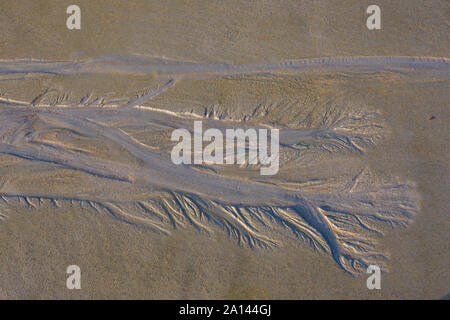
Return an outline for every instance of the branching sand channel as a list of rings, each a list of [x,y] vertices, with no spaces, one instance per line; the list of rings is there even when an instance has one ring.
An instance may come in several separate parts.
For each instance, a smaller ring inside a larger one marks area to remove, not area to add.
[[[99,213],[106,213],[127,223],[167,235],[174,229],[190,226],[208,235],[223,229],[232,239],[256,249],[281,246],[284,241],[301,241],[312,248],[327,254],[345,271],[351,274],[363,273],[370,264],[384,265],[387,255],[379,250],[378,241],[384,234],[385,226],[406,226],[418,211],[418,197],[413,183],[375,175],[363,159],[367,152],[377,148],[378,144],[390,131],[380,113],[341,97],[324,104],[304,96],[306,92],[297,92],[298,98],[276,101],[272,99],[254,105],[246,100],[246,115],[242,117],[236,109],[208,104],[206,89],[198,89],[198,98],[189,97],[190,86],[251,81],[250,90],[259,91],[259,84],[275,83],[292,87],[302,73],[317,69],[329,72],[347,72],[349,77],[355,74],[399,73],[418,69],[448,77],[449,62],[445,59],[419,58],[354,58],[306,60],[260,66],[201,65],[146,58],[104,57],[82,62],[7,61],[0,62],[0,154],[0,219],[6,219],[16,206],[36,207],[43,206],[81,206]],[[180,127],[192,131],[194,121],[201,119],[205,127],[216,128],[224,132],[228,128],[276,128],[280,130],[280,172],[275,176],[260,177],[258,165],[244,164],[230,168],[218,165],[175,165],[170,160],[170,132]],[[95,85],[112,78],[142,77],[148,75],[149,85],[132,92],[95,92],[95,86],[80,94],[73,88],[78,76]],[[34,81],[46,84],[28,97],[26,90],[16,88]],[[190,104],[195,98],[198,104],[205,102],[204,111]],[[335,169],[336,163],[346,163],[340,170]],[[283,117],[284,109],[292,112]]]

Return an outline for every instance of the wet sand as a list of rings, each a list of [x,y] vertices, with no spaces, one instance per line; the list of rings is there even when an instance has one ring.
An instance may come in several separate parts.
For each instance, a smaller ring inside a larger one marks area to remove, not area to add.
[[[173,55],[161,54],[168,47],[161,44],[159,50],[131,48],[126,40],[113,51],[105,42],[103,47],[87,46],[87,50],[45,52],[45,45],[32,53],[12,31],[3,35],[11,40],[0,57],[2,142],[0,146],[2,207],[0,298],[265,298],[282,299],[323,298],[440,298],[448,294],[448,157],[448,59],[444,55],[449,43],[433,42],[439,34],[431,23],[425,31],[434,33],[419,45],[406,36],[402,47],[390,39],[382,39],[384,51],[367,54],[367,45],[350,46],[335,34],[329,34],[323,44],[339,40],[342,51],[327,59],[303,45],[301,55],[292,49],[284,54],[263,47],[268,43],[256,42],[260,47],[252,57],[243,45],[233,52],[198,54],[188,48]],[[208,127],[225,128],[237,122],[244,126],[277,127],[281,130],[280,174],[263,180],[252,167],[173,168],[168,155],[171,148],[170,131],[179,126],[191,127],[193,119],[202,119]],[[368,291],[364,269],[372,262],[383,264],[382,290]],[[69,291],[65,286],[65,268],[70,264],[78,264],[83,271],[82,291]],[[421,8],[424,19],[430,13]],[[269,2],[260,8],[269,11]],[[247,192],[234,193],[237,188]],[[395,36],[403,32],[400,26]]]

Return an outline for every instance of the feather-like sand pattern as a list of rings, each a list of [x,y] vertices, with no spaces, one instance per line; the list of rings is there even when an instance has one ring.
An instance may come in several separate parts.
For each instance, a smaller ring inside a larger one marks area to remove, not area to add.
[[[28,102],[5,96],[0,102],[0,153],[18,159],[13,170],[3,169],[0,187],[0,221],[16,206],[25,206],[31,209],[46,205],[60,207],[78,205],[100,213],[107,213],[122,221],[166,235],[175,229],[190,226],[208,235],[220,229],[241,244],[255,248],[280,246],[286,240],[300,240],[315,250],[329,254],[342,269],[352,274],[360,273],[371,264],[382,265],[387,256],[378,250],[377,241],[384,233],[384,226],[406,226],[418,210],[418,196],[413,185],[393,178],[388,181],[376,176],[367,166],[336,181],[331,176],[305,181],[291,181],[281,176],[263,180],[256,176],[257,166],[247,165],[241,167],[242,177],[225,172],[222,167],[175,165],[170,160],[167,133],[176,128],[192,129],[194,119],[202,119],[205,126],[224,130],[230,127],[274,127],[273,123],[265,123],[256,106],[252,117],[240,122],[208,115],[188,114],[141,105],[177,87],[177,81],[194,73],[199,77],[238,77],[245,73],[272,72],[285,68],[295,70],[319,66],[344,67],[389,68],[389,62],[394,66],[433,68],[437,65],[448,68],[448,61],[444,59],[416,58],[350,58],[346,59],[319,59],[260,66],[206,66],[177,63],[168,64],[157,61],[146,67],[147,60],[135,60],[135,65],[127,65],[120,59],[110,65],[125,72],[159,72],[163,74],[157,86],[119,104],[92,103],[93,99],[89,94],[77,104],[64,104],[66,93],[50,103],[42,103],[49,90]],[[314,112],[321,121],[312,121],[311,116],[292,120],[296,125],[280,125],[280,170],[295,170],[314,159],[317,166],[344,153],[357,157],[375,146],[389,131],[381,115],[375,111],[353,106],[348,107],[337,102]],[[105,66],[112,62],[105,57],[87,62],[63,63],[28,61],[0,62],[0,74],[25,73],[59,74],[68,77],[81,73],[107,73],[118,71]],[[59,190],[42,180],[66,169],[80,175],[81,179]],[[95,193],[87,191],[82,177],[89,177],[105,188]],[[11,181],[23,179],[27,171],[31,187],[22,187]],[[129,189],[139,190],[130,197]],[[174,72],[179,76],[163,77]]]

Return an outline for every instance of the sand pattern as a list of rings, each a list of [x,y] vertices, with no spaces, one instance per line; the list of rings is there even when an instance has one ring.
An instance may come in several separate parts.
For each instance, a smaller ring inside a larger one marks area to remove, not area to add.
[[[157,58],[105,56],[101,58],[78,62],[0,61],[0,79],[5,88],[19,87],[30,81],[48,81],[35,92],[14,94],[14,89],[5,90],[0,99],[0,219],[7,219],[17,206],[32,208],[81,206],[99,214],[108,214],[121,221],[165,235],[178,228],[192,227],[205,234],[223,231],[243,245],[257,249],[281,246],[284,241],[300,241],[315,250],[327,254],[346,272],[353,274],[363,273],[370,264],[385,265],[388,254],[380,250],[378,243],[388,227],[406,227],[418,211],[418,195],[413,182],[379,176],[363,161],[363,156],[373,149],[391,132],[382,114],[343,97],[318,105],[311,101],[273,101],[251,106],[244,117],[231,107],[227,109],[214,105],[201,111],[181,102],[176,92],[177,87],[207,81],[241,81],[250,79],[254,83],[272,83],[313,70],[342,73],[350,77],[355,73],[405,72],[405,70],[433,72],[437,76],[448,76],[450,62],[441,58],[365,57],[303,60],[263,65],[234,66],[223,64],[203,65]],[[278,128],[280,132],[280,173],[274,176],[264,177],[259,175],[260,165],[246,164],[230,168],[218,165],[175,165],[170,160],[170,132],[178,127],[192,131],[194,120],[202,120],[205,127],[216,128],[223,131],[227,128]],[[85,79],[91,86],[112,78],[148,76],[150,82],[141,88],[123,95],[117,92],[97,94],[94,86],[83,92],[73,92],[71,84]]]

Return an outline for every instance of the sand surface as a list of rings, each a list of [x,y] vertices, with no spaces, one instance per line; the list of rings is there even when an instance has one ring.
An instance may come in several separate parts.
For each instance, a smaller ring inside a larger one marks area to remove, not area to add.
[[[381,2],[383,30],[369,31],[365,26],[365,1],[273,1],[181,2],[111,1],[79,2],[82,12],[82,30],[67,30],[64,1],[29,1],[17,5],[3,1],[0,16],[0,298],[75,299],[81,298],[226,299],[357,299],[442,298],[449,294],[449,138],[448,94],[450,70],[447,1]],[[173,129],[184,128],[191,132],[199,119],[205,128],[280,129],[279,172],[273,176],[261,176],[261,165],[174,165],[169,155],[176,142],[170,140]],[[373,263],[382,267],[382,290],[367,290],[365,269]],[[76,264],[82,269],[82,290],[66,289],[66,266]]]

